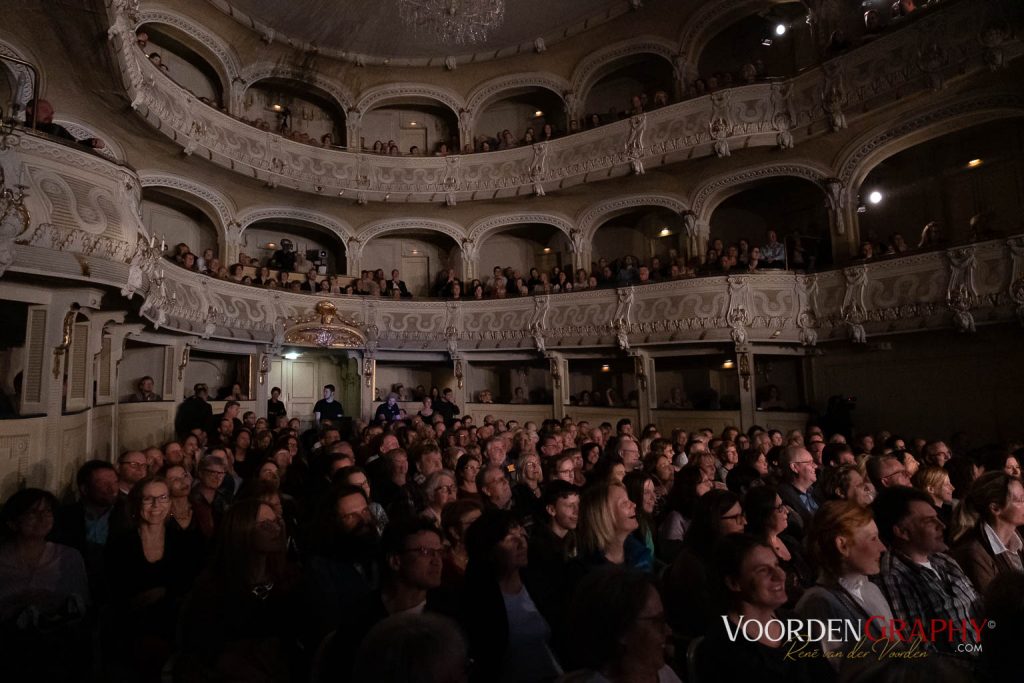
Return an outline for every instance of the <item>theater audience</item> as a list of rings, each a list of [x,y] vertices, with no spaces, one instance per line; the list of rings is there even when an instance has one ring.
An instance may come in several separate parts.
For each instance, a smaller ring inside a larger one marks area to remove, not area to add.
[[[785,617],[788,604],[804,618],[859,619],[865,614],[907,620],[991,617],[978,596],[1021,572],[1024,487],[1006,471],[1016,444],[970,452],[935,441],[862,431],[848,448],[812,424],[807,430],[676,429],[664,440],[655,424],[637,428],[627,419],[604,422],[499,419],[497,410],[477,420],[461,416],[450,391],[430,414],[365,425],[356,420],[345,436],[329,420],[300,436],[298,418],[269,421],[254,414],[209,416],[176,441],[126,452],[117,464],[86,462],[77,477],[80,501],[59,510],[47,545],[52,498],[35,490],[6,504],[0,554],[0,583],[0,627],[26,611],[21,585],[53,586],[31,598],[51,607],[35,631],[3,634],[25,657],[55,647],[96,668],[98,680],[154,680],[163,669],[176,680],[355,680],[388,667],[358,660],[384,624],[399,623],[395,637],[416,629],[393,615],[436,611],[459,618],[476,664],[464,674],[476,680],[553,680],[568,668],[567,680],[660,680],[683,674],[684,653],[694,637],[708,637],[694,652],[698,671],[713,665],[721,681],[752,665],[765,679],[828,680],[837,673],[855,680],[880,680],[900,665],[829,660],[823,675],[809,662],[778,661],[786,643],[722,642],[722,619]],[[953,495],[950,480],[973,474],[975,457],[992,471],[960,489],[952,552],[947,555],[944,518]],[[952,661],[972,672],[978,656],[938,642],[926,647],[937,663],[914,663],[922,673]],[[806,512],[805,547],[790,536],[794,519],[781,492],[789,484]],[[677,656],[662,654],[668,633],[646,575],[657,579]],[[911,479],[919,491],[895,484],[919,453],[925,464]],[[45,663],[41,680],[76,680],[55,661]],[[854,453],[883,485],[878,496],[851,459]],[[123,503],[124,534],[115,520],[119,484],[131,487]],[[413,657],[445,667],[446,658],[394,651],[391,658]],[[606,618],[579,626],[583,605]],[[74,550],[60,550],[62,541],[86,550],[76,569]],[[826,653],[847,649],[849,641],[823,642]],[[715,481],[720,465],[728,465],[725,484]],[[413,398],[443,394],[420,387]],[[8,559],[27,547],[30,561]],[[100,648],[87,638],[94,624]],[[729,603],[716,604],[719,588]]]

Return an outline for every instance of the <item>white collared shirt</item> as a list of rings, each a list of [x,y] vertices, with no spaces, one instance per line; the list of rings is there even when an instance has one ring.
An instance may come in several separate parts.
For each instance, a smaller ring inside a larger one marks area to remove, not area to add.
[[[1014,556],[1010,558],[1011,563],[1018,569],[1022,567],[1022,559],[1021,552],[1024,547],[1024,543],[1016,531],[1013,532],[1009,540],[1009,545],[1004,544],[990,525],[984,522],[983,526],[988,542],[992,550],[995,555],[1000,555],[1004,553],[1010,553]]]
[[[893,615],[889,604],[881,590],[863,574],[848,574],[838,579],[839,585],[846,590],[869,615],[883,617],[887,619],[892,619]]]

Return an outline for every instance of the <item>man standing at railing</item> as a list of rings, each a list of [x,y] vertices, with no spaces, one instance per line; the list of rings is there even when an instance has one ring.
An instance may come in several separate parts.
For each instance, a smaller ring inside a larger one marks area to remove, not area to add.
[[[785,267],[785,247],[777,238],[777,234],[775,230],[769,229],[767,232],[767,243],[761,247],[761,255],[760,266],[763,268],[774,268],[781,269]]]
[[[34,122],[34,128],[48,135],[73,142],[95,149],[105,149],[105,142],[98,138],[87,138],[80,140],[76,139],[67,129],[60,125],[53,123],[54,109],[52,104],[48,100],[41,99],[30,101],[26,107],[26,126],[33,127],[33,111],[35,115]]]

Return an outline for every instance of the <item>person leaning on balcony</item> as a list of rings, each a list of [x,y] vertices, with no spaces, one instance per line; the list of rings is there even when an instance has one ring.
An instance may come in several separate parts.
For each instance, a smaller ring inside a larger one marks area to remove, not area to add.
[[[107,146],[101,138],[85,138],[80,140],[76,138],[63,126],[53,123],[53,119],[55,112],[53,105],[45,99],[31,100],[26,106],[26,125],[33,126],[33,111],[35,115],[34,128],[44,133],[60,139],[71,141],[92,149],[103,149]]]

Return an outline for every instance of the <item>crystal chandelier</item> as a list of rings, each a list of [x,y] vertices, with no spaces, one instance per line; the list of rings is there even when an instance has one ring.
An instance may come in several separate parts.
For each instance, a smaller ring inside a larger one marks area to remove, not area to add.
[[[399,12],[401,19],[417,33],[450,44],[462,45],[487,41],[489,32],[502,24],[504,17],[504,0],[399,0]]]

